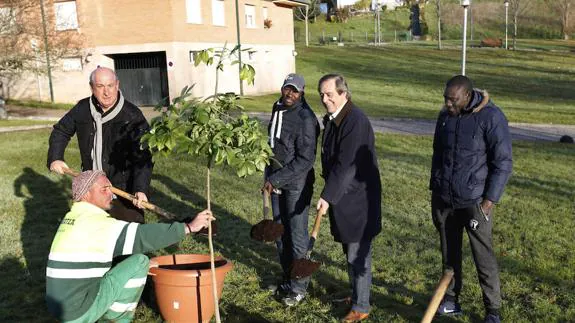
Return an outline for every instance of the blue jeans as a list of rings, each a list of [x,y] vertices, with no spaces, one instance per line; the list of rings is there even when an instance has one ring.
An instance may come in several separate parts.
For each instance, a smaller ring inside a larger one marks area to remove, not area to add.
[[[347,264],[347,268],[349,279],[352,289],[352,310],[364,313],[368,313],[370,310],[370,292],[372,277],[371,264],[372,260],[371,251],[371,239],[355,242],[342,244],[343,250],[346,256]]]
[[[273,215],[275,221],[284,225],[284,233],[282,237],[276,241],[279,259],[283,272],[283,279],[290,282],[292,292],[300,294],[306,294],[306,290],[310,280],[310,277],[303,278],[298,280],[290,279],[290,272],[291,266],[294,260],[304,258],[307,252],[309,243],[308,230],[308,214],[313,191],[312,190],[313,185],[307,185],[299,190],[282,190],[281,194],[272,193],[271,200]]]

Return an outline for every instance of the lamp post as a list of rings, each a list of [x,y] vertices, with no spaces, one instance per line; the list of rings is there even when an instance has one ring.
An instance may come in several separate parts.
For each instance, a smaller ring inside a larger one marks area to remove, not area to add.
[[[466,41],[467,27],[468,7],[470,6],[471,2],[471,0],[460,0],[460,3],[464,10],[464,18],[463,31],[463,35],[462,40],[463,38],[462,49],[462,70],[461,75],[465,75],[466,65],[466,49],[467,39]]]
[[[507,51],[508,47],[508,14],[509,0],[504,0],[505,10],[505,48]]]

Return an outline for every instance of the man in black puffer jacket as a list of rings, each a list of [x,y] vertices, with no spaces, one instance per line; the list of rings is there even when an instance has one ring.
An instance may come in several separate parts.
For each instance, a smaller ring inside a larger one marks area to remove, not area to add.
[[[147,201],[147,195],[153,166],[151,153],[146,149],[141,149],[140,142],[141,136],[149,130],[149,125],[141,111],[138,107],[124,99],[119,89],[119,81],[114,71],[108,68],[99,67],[90,74],[90,85],[93,95],[78,102],[54,127],[49,140],[49,147],[47,165],[50,170],[60,174],[64,174],[64,169],[68,167],[64,161],[64,152],[71,138],[77,134],[82,166],[82,171],[91,170],[100,170],[104,171],[114,187],[134,194],[138,199],[133,203],[123,199],[116,199],[110,212],[113,218],[130,222],[144,222],[143,211],[139,208],[141,201]]]
[[[432,213],[433,221],[440,235],[443,264],[444,269],[450,268],[454,270],[454,277],[438,310],[439,315],[462,313],[458,298],[462,287],[462,236],[464,227],[468,234],[482,291],[486,313],[485,322],[500,322],[499,314],[501,303],[500,282],[497,262],[492,244],[493,214],[493,206],[501,197],[512,170],[512,148],[507,119],[503,113],[490,99],[487,92],[473,89],[472,83],[467,77],[459,75],[449,80],[444,93],[445,107],[440,111],[435,130],[430,185],[432,192]]]
[[[282,297],[282,302],[288,306],[297,305],[305,296],[308,283],[310,278],[290,279],[290,269],[294,260],[303,258],[306,254],[308,243],[308,214],[312,196],[315,177],[313,166],[315,161],[317,140],[319,133],[319,121],[305,100],[304,95],[305,82],[301,76],[296,74],[289,74],[281,87],[282,96],[273,106],[271,119],[268,127],[270,145],[274,153],[274,158],[266,171],[265,182],[262,189],[271,194],[272,208],[275,220],[283,224],[285,231],[281,239],[277,244],[280,261],[283,271],[283,278],[276,288],[278,295]]]

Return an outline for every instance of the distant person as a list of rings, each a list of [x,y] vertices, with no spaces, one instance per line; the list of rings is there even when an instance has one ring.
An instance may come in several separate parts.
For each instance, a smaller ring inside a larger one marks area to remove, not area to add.
[[[290,279],[290,270],[294,260],[304,258],[306,254],[309,240],[308,235],[308,220],[315,179],[314,167],[319,131],[319,124],[316,116],[309,106],[304,97],[305,80],[302,76],[295,74],[289,74],[284,81],[281,90],[281,98],[273,104],[272,115],[268,128],[269,139],[274,155],[271,165],[267,167],[265,174],[265,182],[262,189],[268,192],[271,196],[274,219],[284,225],[284,233],[277,245],[280,262],[283,272],[283,277],[275,288],[277,295],[281,297],[283,303],[288,306],[295,306],[304,299],[310,278]]]
[[[336,74],[327,74],[320,79],[318,87],[319,94],[327,113],[323,120],[325,127],[322,140],[322,174],[325,184],[317,204],[317,209],[323,212],[329,211],[331,232],[335,240],[341,243],[347,260],[347,269],[352,290],[351,298],[351,308],[348,314],[343,318],[342,322],[354,322],[364,320],[369,316],[370,306],[370,293],[372,277],[371,265],[372,261],[372,240],[381,230],[381,183],[376,154],[374,131],[367,116],[351,102],[351,93],[343,76]]]
[[[492,233],[494,222],[494,204],[499,201],[512,170],[512,148],[507,119],[501,110],[491,100],[486,91],[474,89],[471,80],[464,76],[459,75],[452,78],[447,82],[444,94],[445,106],[439,114],[434,135],[430,187],[432,192],[431,203],[433,222],[439,232],[444,270],[448,268],[453,269],[454,277],[438,310],[438,314],[443,315],[461,314],[462,310],[459,301],[460,292],[462,287],[462,239],[463,229],[467,231],[483,295],[483,301],[486,311],[485,322],[500,322],[501,295],[498,265],[493,248]]]
[[[125,99],[119,89],[119,81],[114,71],[104,67],[99,67],[91,73],[89,82],[92,92],[92,96],[81,100],[62,118],[55,124],[49,140],[49,147],[47,165],[50,170],[59,174],[64,174],[64,169],[68,167],[64,160],[64,152],[71,138],[77,133],[78,142],[83,170],[103,170],[111,180],[113,186],[135,195],[137,199],[133,203],[124,199],[115,199],[110,213],[113,217],[130,222],[144,223],[143,211],[141,207],[141,201],[148,201],[147,196],[151,179],[153,165],[151,153],[146,149],[141,149],[140,138],[151,128],[139,108]]]
[[[59,320],[65,322],[95,322],[101,319],[113,322],[131,322],[146,281],[148,270],[151,265],[148,257],[144,253],[166,247],[182,240],[186,235],[206,227],[214,218],[209,210],[202,211],[189,223],[168,223],[147,224],[129,223],[111,218],[107,212],[112,206],[113,195],[110,189],[111,185],[104,172],[96,170],[88,170],[73,179],[72,188],[74,204],[61,222],[51,246],[46,271],[46,298],[49,311]],[[113,257],[128,256],[123,260],[112,266]]]

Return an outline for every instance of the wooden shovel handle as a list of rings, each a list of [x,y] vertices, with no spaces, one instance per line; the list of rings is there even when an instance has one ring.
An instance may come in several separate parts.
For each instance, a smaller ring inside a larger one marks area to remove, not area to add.
[[[318,210],[312,231],[311,236],[314,240],[316,239],[320,229],[320,225],[322,217],[325,215],[325,212]]]
[[[454,274],[453,270],[446,269],[438,284],[421,322],[422,323],[431,323],[433,318],[448,287],[450,282],[452,279]]]
[[[146,201],[141,201],[141,205],[145,208],[159,215],[171,220],[178,217],[174,214],[169,212],[153,204]],[[114,194],[122,197],[132,202],[138,199],[133,195],[112,186],[111,190]],[[68,168],[64,168],[64,173],[65,173],[74,177],[78,176],[80,174],[76,171]]]
[[[263,211],[264,221],[266,218],[267,220],[269,216],[270,204],[270,195],[268,191],[264,189],[263,192],[262,196],[263,200]]]

